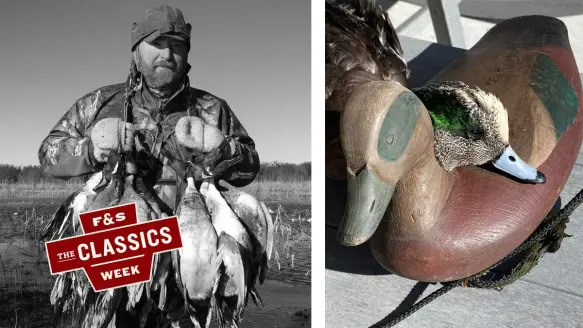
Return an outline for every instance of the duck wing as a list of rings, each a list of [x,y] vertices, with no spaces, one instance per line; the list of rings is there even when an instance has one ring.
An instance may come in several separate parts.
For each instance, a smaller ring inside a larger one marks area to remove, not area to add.
[[[57,276],[50,297],[50,302],[54,309],[54,327],[77,327],[82,321],[83,316],[82,309],[82,304],[76,294],[75,281],[73,276],[76,272],[67,272]]]
[[[153,218],[157,218],[155,213],[144,199],[136,192],[134,183],[135,181],[135,175],[128,175],[125,179],[123,187],[124,193],[119,201],[119,205],[134,203],[136,204],[137,218],[138,223],[147,221]],[[126,287],[128,294],[128,300],[125,308],[129,311],[133,311],[140,300],[144,291],[145,283],[138,284],[134,284]]]
[[[74,235],[79,227],[79,214],[85,212],[93,202],[97,194],[93,189],[103,180],[103,175],[101,171],[93,175],[84,185],[81,189],[69,195],[52,216],[42,233],[42,239],[47,240],[55,240]]]
[[[170,277],[169,271],[172,261],[170,252],[168,252],[153,254],[152,281],[146,282],[145,287],[146,295],[149,300],[152,299],[152,291],[156,294],[153,296],[157,299],[153,301],[159,306],[164,307],[167,289],[167,281]],[[136,174],[135,179],[135,190],[139,196],[143,199],[149,210],[150,215],[149,220],[153,220],[169,216],[172,213],[171,209],[158,198],[153,190],[146,185],[142,177]]]
[[[75,199],[81,191],[80,190],[74,192],[65,199],[65,200],[54,213],[42,232],[42,239],[46,241],[61,239],[65,236],[72,234],[73,232],[72,226],[73,226],[72,220],[73,210],[73,206]]]
[[[222,196],[236,215],[246,229],[251,239],[253,246],[252,254],[256,267],[262,266],[263,258],[267,258],[267,242],[268,226],[260,203],[256,198],[249,194],[238,190],[230,190],[221,193]],[[254,282],[255,277],[252,277]]]
[[[221,277],[215,295],[216,299],[214,308],[216,317],[221,327],[226,327],[227,322],[230,326],[238,324],[245,306],[247,293],[246,276],[246,270],[243,261],[243,254],[241,251],[241,247],[237,241],[227,233],[223,232],[219,237],[219,243],[218,254],[222,262],[221,271]]]
[[[379,7],[371,0],[328,0],[325,4],[325,49],[326,93],[327,109],[341,111],[345,96],[349,94],[353,88],[363,83],[379,80],[394,80],[405,86],[409,77],[410,72],[404,59],[403,51],[397,34],[386,12]]]
[[[259,278],[260,283],[263,284],[266,278],[267,270],[269,267],[269,263],[273,249],[274,239],[274,227],[273,223],[272,218],[268,209],[264,202],[260,202],[263,217],[265,221],[267,226],[266,247],[265,257],[262,260],[262,267]]]
[[[107,328],[114,317],[115,313],[122,298],[123,290],[117,287],[116,289],[104,291],[105,292],[94,293],[94,299],[89,306],[83,322],[82,328]]]
[[[95,300],[97,294],[93,291],[91,286],[84,271],[79,270],[64,273],[57,276],[51,292],[50,301],[54,308],[54,323],[56,327],[70,328],[71,327],[81,327],[85,319],[89,307]],[[82,235],[82,230],[78,229],[72,236],[78,235]]]

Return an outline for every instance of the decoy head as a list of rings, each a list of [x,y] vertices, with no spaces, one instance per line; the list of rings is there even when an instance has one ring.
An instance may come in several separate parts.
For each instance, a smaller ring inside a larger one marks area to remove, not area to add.
[[[420,100],[409,90],[395,81],[376,81],[363,84],[355,88],[347,99],[341,115],[340,126],[340,138],[347,166],[347,199],[344,216],[340,225],[337,238],[342,245],[353,246],[361,244],[370,238],[378,226],[388,206],[397,182],[416,162],[423,154],[430,150],[433,143],[431,122]]]
[[[411,90],[419,97],[426,107],[432,120],[434,131],[435,153],[436,157],[445,170],[450,171],[457,167],[471,165],[493,164],[496,168],[509,174],[521,181],[529,183],[545,183],[545,175],[522,160],[512,148],[509,142],[508,112],[498,97],[477,87],[470,87],[460,81],[435,83]]]

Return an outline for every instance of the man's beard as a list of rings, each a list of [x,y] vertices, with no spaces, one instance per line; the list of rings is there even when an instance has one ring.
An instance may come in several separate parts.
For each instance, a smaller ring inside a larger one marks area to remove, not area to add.
[[[184,66],[178,67],[176,63],[165,61],[158,61],[150,66],[143,62],[140,57],[138,67],[147,85],[151,88],[157,89],[161,91],[164,90],[173,89],[179,85],[184,73]]]

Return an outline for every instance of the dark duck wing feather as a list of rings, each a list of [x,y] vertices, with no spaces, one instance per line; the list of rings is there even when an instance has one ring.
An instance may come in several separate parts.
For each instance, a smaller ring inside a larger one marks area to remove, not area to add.
[[[92,204],[97,194],[93,189],[103,180],[103,176],[102,172],[98,172],[89,179],[80,190],[76,191],[70,195],[66,199],[55,212],[43,231],[42,236],[43,240],[56,240],[74,235],[79,227],[79,214],[85,212],[88,207]]]
[[[394,81],[406,87],[410,72],[404,59],[404,54],[397,34],[386,12],[376,5],[374,0],[327,0],[325,4],[325,72],[326,112],[325,116],[326,136],[326,176],[331,179],[344,180],[346,172],[346,164],[342,147],[339,136],[339,129],[341,113],[344,109],[346,102],[355,88],[366,83],[376,81]]]
[[[341,111],[345,100],[353,88],[362,83],[379,80],[392,80],[406,86],[410,72],[404,59],[403,51],[396,32],[387,14],[371,0],[328,0],[325,4],[325,35],[326,105],[327,109]]]

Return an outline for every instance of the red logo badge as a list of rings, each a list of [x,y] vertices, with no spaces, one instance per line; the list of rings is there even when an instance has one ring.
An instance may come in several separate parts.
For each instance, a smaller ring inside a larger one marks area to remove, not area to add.
[[[95,292],[151,281],[153,258],[153,254],[174,250],[182,247],[180,231],[176,216],[154,220],[142,223],[137,223],[137,211],[135,202],[80,214],[80,221],[84,234],[45,243],[51,275],[82,269],[84,270]]]

